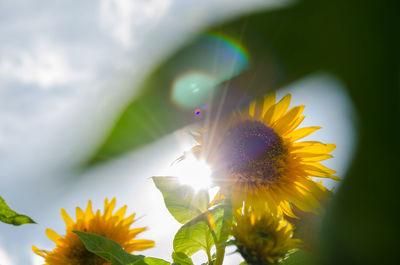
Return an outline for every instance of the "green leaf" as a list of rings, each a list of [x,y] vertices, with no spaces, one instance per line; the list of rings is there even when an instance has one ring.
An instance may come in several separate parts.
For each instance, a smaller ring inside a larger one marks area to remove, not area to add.
[[[195,223],[190,222],[182,226],[178,231],[175,236],[173,243],[174,251],[177,252],[181,252],[189,256],[190,256],[199,251],[202,250],[209,252],[214,244],[212,236],[208,226],[204,221],[200,221]]]
[[[227,240],[230,236],[227,232],[225,225],[225,219],[232,221],[232,210],[230,206],[224,205],[221,204],[209,210],[209,213],[211,213],[211,217],[210,216],[205,213],[198,217],[200,218],[204,218],[204,220],[208,219],[209,223],[211,221],[210,218],[212,218],[212,219],[214,223],[213,231],[220,242],[220,244]]]
[[[213,219],[214,227],[213,231],[218,240],[222,237],[224,239],[229,237],[222,229],[224,221],[224,211],[225,207],[221,205],[210,210],[198,216],[187,223],[180,228],[176,234],[173,243],[175,253],[176,252],[181,252],[188,256],[192,255],[200,250],[205,250],[203,251],[209,252],[214,244],[215,245],[214,239],[212,234],[207,223],[211,218]]]
[[[315,263],[314,257],[308,252],[307,252],[299,250],[290,254],[287,258],[282,261],[282,265],[314,265]]]
[[[162,259],[150,257],[148,257],[144,258],[144,260],[145,264],[150,265],[169,265],[170,263]]]
[[[174,261],[173,265],[193,265],[193,260],[184,253],[180,252],[174,252],[172,253],[173,263]]]
[[[181,185],[177,177],[153,177],[153,180],[156,186],[161,192],[164,198],[165,205],[173,217],[180,223],[184,224],[203,213],[207,210],[209,202],[209,196],[207,190],[201,190],[196,193],[193,188],[185,185]]]
[[[150,257],[145,257],[141,255],[133,255],[125,251],[119,244],[114,241],[99,235],[78,231],[72,231],[80,237],[84,244],[87,250],[110,262],[113,265],[169,265],[170,263],[161,259]]]
[[[229,203],[229,205],[222,205],[222,207],[215,212],[215,217],[217,221],[216,220],[215,232],[221,244],[223,243],[226,244],[226,242],[231,236],[229,232],[228,233],[229,228],[229,224],[225,221],[229,221],[232,222],[233,220],[232,207]]]
[[[4,199],[0,196],[0,221],[5,222],[3,223],[11,224],[17,226],[24,224],[31,223],[36,223],[31,218],[25,215],[22,215],[17,213],[10,208],[6,203]]]
[[[111,261],[111,265],[142,265],[146,264],[144,261],[144,256],[140,255],[133,255],[126,252],[124,250],[119,244],[114,241],[99,235],[78,231],[72,231],[80,237],[84,244],[87,250],[108,261]],[[156,264],[155,262],[151,264]]]

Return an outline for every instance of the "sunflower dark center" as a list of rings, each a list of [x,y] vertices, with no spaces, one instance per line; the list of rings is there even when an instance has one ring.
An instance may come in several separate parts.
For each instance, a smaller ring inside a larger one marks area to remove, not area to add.
[[[281,173],[284,165],[285,156],[287,152],[283,145],[282,139],[275,133],[273,129],[260,122],[248,120],[239,123],[232,127],[227,133],[224,139],[221,150],[223,152],[225,163],[231,171],[253,181],[261,182],[265,184],[273,181],[277,179]]]

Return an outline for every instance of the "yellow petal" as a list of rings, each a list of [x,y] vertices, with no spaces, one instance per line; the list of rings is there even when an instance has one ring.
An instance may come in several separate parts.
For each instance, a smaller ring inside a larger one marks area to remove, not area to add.
[[[84,218],[84,213],[83,211],[80,207],[76,207],[76,221],[80,220]]]
[[[86,218],[91,218],[95,215],[94,214],[92,207],[92,203],[90,199],[88,202],[88,204],[86,208],[85,213],[84,213]]]
[[[308,193],[302,188],[296,185],[295,188],[291,187],[292,188],[282,187],[284,191],[289,201],[290,201],[297,207],[301,210],[307,212],[311,212],[318,213],[319,205],[320,205],[318,201],[311,195],[313,194]]]
[[[317,170],[317,169],[324,172],[331,174],[337,173],[337,171],[330,169],[321,164],[321,163],[316,162],[314,163],[305,163],[306,167],[310,167],[310,165],[313,169]]]
[[[293,212],[289,202],[285,200],[283,202],[282,200],[280,206],[282,209],[284,214],[290,217],[298,219],[298,218]]]
[[[304,170],[304,171],[311,176],[316,177],[325,178],[329,178],[338,181],[342,179],[338,177],[328,173],[318,170],[308,169],[308,168]]]
[[[105,208],[104,215],[105,217],[109,217],[111,216],[116,204],[116,200],[115,197],[110,201],[112,202],[108,203],[108,199],[105,200]]]
[[[294,131],[288,135],[290,137],[291,141],[296,141],[309,135],[318,130],[322,128],[323,127],[316,126],[312,126],[314,127],[307,127],[298,129]]]
[[[305,118],[304,114],[303,116],[301,116],[295,120],[289,125],[288,124],[287,129],[285,133],[287,136],[290,133],[300,125]]]
[[[263,107],[264,100],[262,99],[263,98],[254,100],[250,103],[249,110],[249,115],[255,119],[258,120],[260,120],[262,115]]]
[[[206,216],[208,223],[210,227],[210,230],[213,231],[215,227],[216,222],[214,217],[213,216],[210,211],[207,210],[206,212]]]
[[[287,110],[290,104],[291,98],[291,94],[287,94],[275,105],[275,109],[271,122],[274,122],[280,118]]]
[[[146,227],[143,227],[139,228],[135,228],[130,230],[129,232],[130,234],[135,236],[140,233],[146,231],[147,229]]]
[[[46,258],[46,252],[39,249],[35,246],[32,245],[32,251],[38,255],[44,258]]]
[[[134,212],[133,214],[125,218],[123,222],[125,224],[132,224],[134,222],[134,218],[136,214]]]
[[[58,244],[62,238],[61,236],[57,234],[54,230],[48,228],[47,230],[46,228],[46,234],[57,246]]]
[[[254,116],[256,105],[256,100],[254,100],[250,103],[249,108],[249,114],[251,117],[255,117]]]
[[[73,226],[74,224],[74,222],[65,210],[65,209],[62,208],[61,211],[61,215],[63,219],[66,224],[67,230]]]
[[[302,158],[302,161],[309,162],[309,161],[314,162],[316,162],[326,160],[334,157],[332,156],[334,155],[326,154],[322,154],[304,153],[296,153],[297,156]]]
[[[324,144],[320,142],[314,141],[303,141],[305,142],[293,143],[293,149],[291,152],[295,153],[304,152],[308,152],[318,154],[323,154],[332,152],[336,147],[336,145],[334,144]]]
[[[301,187],[296,185],[296,189],[291,192],[289,196],[290,196],[290,200],[301,210],[305,212],[312,212],[316,213],[320,210],[321,206],[317,199],[310,193],[305,190]],[[297,194],[292,194],[295,193]]]
[[[276,107],[276,105],[271,106],[265,114],[263,118],[263,122],[268,125],[271,125],[273,121],[274,114]]]
[[[129,249],[133,249],[138,251],[147,249],[155,246],[155,242],[151,240],[139,239],[138,240],[134,240],[129,244],[128,244],[126,248]]]
[[[273,126],[272,127],[275,131],[277,134],[282,135],[291,128],[288,125],[292,124],[302,113],[305,107],[304,105],[300,105],[293,108],[287,112],[284,116],[277,120]]]
[[[264,102],[262,110],[262,116],[263,118],[265,114],[274,104],[275,106],[276,100],[276,96],[275,92],[276,91],[272,92],[265,97],[264,98]]]
[[[117,211],[114,215],[120,217],[120,218],[124,218],[127,208],[127,205],[124,206]]]
[[[303,181],[296,181],[295,183],[296,185],[301,187],[308,191],[310,194],[314,195],[314,197],[318,198],[322,198],[327,191],[327,190],[322,184],[320,185],[316,184],[318,183],[311,180],[305,180]]]

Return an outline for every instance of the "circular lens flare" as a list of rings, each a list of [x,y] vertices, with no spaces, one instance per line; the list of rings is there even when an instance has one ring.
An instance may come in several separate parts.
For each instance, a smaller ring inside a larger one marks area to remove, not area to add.
[[[203,36],[173,60],[168,69],[173,78],[170,88],[170,100],[179,108],[192,111],[208,103],[211,98],[219,89],[219,85],[228,80],[240,74],[250,67],[250,59],[248,54],[238,41],[221,34],[210,33]]]
[[[201,106],[207,103],[212,93],[214,88],[217,87],[218,82],[215,77],[206,73],[199,71],[188,71],[181,75],[174,81],[173,86],[172,93],[171,97],[173,102],[179,106],[186,109],[192,109],[198,106]]]

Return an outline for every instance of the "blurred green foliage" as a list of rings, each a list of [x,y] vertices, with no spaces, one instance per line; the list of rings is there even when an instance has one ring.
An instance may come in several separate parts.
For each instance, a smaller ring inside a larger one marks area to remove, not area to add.
[[[211,31],[218,31],[240,39],[252,56],[252,66],[248,71],[230,80],[226,87],[230,89],[240,87],[247,95],[255,97],[295,81],[317,71],[325,71],[333,73],[345,83],[358,115],[358,148],[349,172],[338,189],[324,219],[320,237],[319,251],[317,253],[319,264],[398,264],[397,258],[400,217],[397,209],[399,200],[398,195],[399,179],[397,169],[399,142],[399,79],[400,66],[399,19],[400,1],[393,0],[361,1],[338,0],[334,1],[320,0],[304,0],[296,2],[287,8],[272,10],[246,16],[214,27]],[[162,71],[167,69],[173,57],[154,72],[146,83],[143,92],[126,110],[117,123],[110,136],[91,161],[97,161],[114,157],[194,121],[187,113],[177,110],[166,100],[168,91],[167,86],[170,81]],[[274,63],[278,59],[280,64]]]
[[[285,259],[282,261],[282,265],[315,265],[315,261],[313,256],[311,253],[299,250],[292,253]]]
[[[10,208],[6,203],[4,199],[0,196],[0,221],[5,223],[10,224],[17,226],[29,223],[36,223],[31,218],[25,215],[22,215],[17,213]]]

